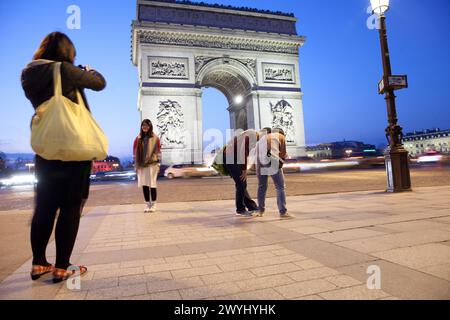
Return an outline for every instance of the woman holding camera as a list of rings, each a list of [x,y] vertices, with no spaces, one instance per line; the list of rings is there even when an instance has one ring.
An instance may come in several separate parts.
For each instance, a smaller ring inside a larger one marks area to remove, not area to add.
[[[36,154],[35,163],[35,169],[38,182],[36,187],[35,206],[31,227],[31,243],[33,255],[31,277],[34,281],[46,273],[53,272],[53,282],[57,283],[64,280],[77,273],[82,274],[86,272],[87,268],[83,266],[71,266],[70,259],[78,231],[83,201],[87,196],[89,188],[89,177],[91,166],[91,161],[76,161],[66,162],[58,160],[47,160]],[[45,37],[33,57],[33,61],[22,71],[21,81],[26,96],[36,109],[55,94],[54,68],[56,63],[60,62],[60,74],[62,94],[73,102],[77,103],[77,91],[79,91],[86,107],[89,109],[83,89],[87,88],[97,91],[103,90],[107,84],[101,74],[89,67],[81,68],[74,65],[76,51],[72,42],[64,33],[54,32]],[[56,247],[56,261],[54,266],[47,261],[46,250],[53,229],[54,221],[59,208],[59,213],[56,225],[55,235]]]

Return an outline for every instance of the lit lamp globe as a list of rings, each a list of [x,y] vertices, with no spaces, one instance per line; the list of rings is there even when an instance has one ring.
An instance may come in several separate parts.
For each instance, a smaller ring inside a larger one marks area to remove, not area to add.
[[[372,9],[372,12],[380,16],[384,15],[384,14],[389,8],[389,0],[370,0]]]

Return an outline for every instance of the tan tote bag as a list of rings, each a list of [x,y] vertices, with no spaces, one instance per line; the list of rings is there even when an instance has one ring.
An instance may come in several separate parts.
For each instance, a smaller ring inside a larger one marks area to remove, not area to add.
[[[61,76],[61,63],[59,62],[54,64],[53,76],[54,82],[54,96],[40,105],[37,109],[32,121],[31,140],[32,149],[41,157],[48,160],[75,161],[81,161],[102,160],[107,157],[108,147],[108,141],[104,133],[93,117],[90,111],[85,107],[84,102],[78,89],[77,94],[78,103],[75,103],[62,95]]]

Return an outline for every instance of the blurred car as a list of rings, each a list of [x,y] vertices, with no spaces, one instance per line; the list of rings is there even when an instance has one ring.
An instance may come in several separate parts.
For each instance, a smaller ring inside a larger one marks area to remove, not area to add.
[[[137,179],[136,172],[134,171],[123,171],[121,172],[99,172],[90,176],[91,181],[97,182],[98,181],[116,181],[121,180],[130,181],[134,181]]]
[[[11,177],[0,180],[0,186],[3,187],[21,186],[30,185],[34,185],[38,182],[34,174],[30,174],[26,173],[28,174],[19,174],[11,176]]]
[[[287,159],[284,161],[283,168],[283,172],[286,173],[291,173],[300,172],[302,167],[303,166],[309,163],[313,163],[314,161],[315,160],[309,157],[299,157],[297,158],[293,158]],[[247,174],[254,174],[256,173],[256,169],[254,165],[250,166],[250,164],[247,169],[249,170]]]
[[[300,157],[288,159],[285,160],[283,167],[283,171],[286,173],[293,173],[302,171],[302,167],[304,168],[308,166],[308,164],[312,164],[316,161],[314,159],[310,157],[304,156],[305,157]]]
[[[284,161],[283,168],[284,173],[288,173],[299,172],[301,171],[301,168],[300,159],[287,159]]]
[[[165,171],[163,175],[169,179],[184,177],[209,177],[218,175],[218,173],[212,168],[202,164],[180,164],[176,165],[169,166]]]
[[[418,164],[431,163],[437,163],[443,160],[445,160],[444,159],[443,155],[435,151],[429,151],[422,155],[417,158],[417,162]]]
[[[375,157],[362,157],[355,160],[358,161],[359,165],[359,167],[365,168],[376,167],[381,167],[385,166],[385,160],[384,156],[379,156]]]

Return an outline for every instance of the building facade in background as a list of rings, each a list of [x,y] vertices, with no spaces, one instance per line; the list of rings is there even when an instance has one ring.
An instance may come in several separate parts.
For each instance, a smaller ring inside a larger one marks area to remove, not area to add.
[[[378,156],[382,153],[377,150],[375,146],[370,144],[366,144],[362,142],[354,141],[342,141],[340,142],[336,142],[320,144],[315,146],[310,146],[306,147],[306,152],[308,157],[319,160],[322,159],[340,159],[354,157],[359,157]]]
[[[450,129],[444,130],[437,128],[436,129],[421,131],[415,131],[411,133],[407,133],[403,138],[403,143],[405,148],[409,153],[411,157],[416,157],[431,151],[436,151],[443,154],[450,154]]]
[[[91,173],[95,174],[99,172],[105,172],[118,171],[122,170],[120,159],[116,157],[110,156],[108,156],[105,160],[101,161],[93,161]]]

